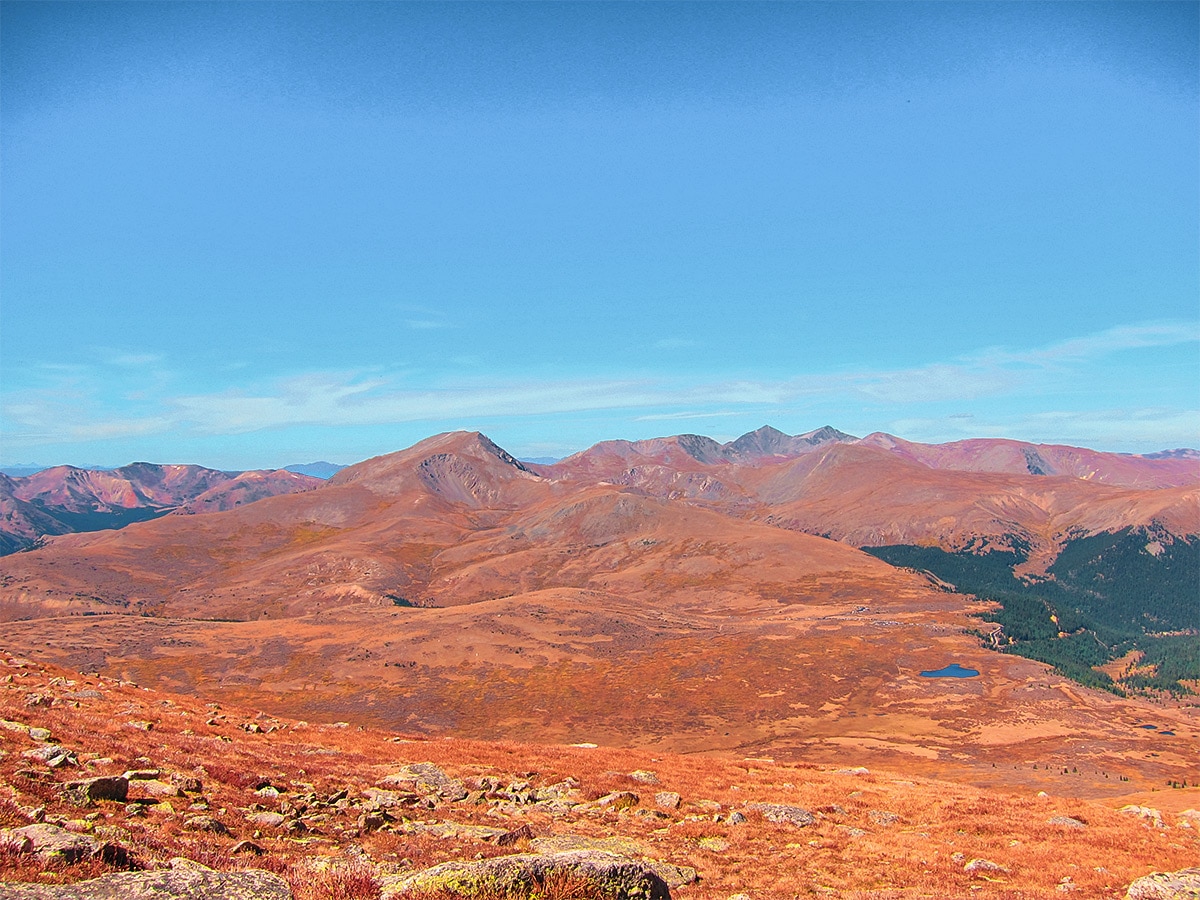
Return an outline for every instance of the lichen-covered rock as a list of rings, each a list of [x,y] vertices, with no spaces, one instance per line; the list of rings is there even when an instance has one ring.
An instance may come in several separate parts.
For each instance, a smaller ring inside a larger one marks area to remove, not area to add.
[[[568,851],[549,855],[525,854],[491,858],[475,862],[449,862],[418,873],[404,880],[385,894],[384,900],[419,891],[443,891],[465,897],[481,894],[509,896],[514,898],[529,897],[542,892],[545,885],[560,877],[577,878],[587,882],[590,890],[607,900],[670,900],[668,884],[646,863],[599,851]]]
[[[1198,900],[1200,896],[1200,868],[1189,868],[1175,872],[1157,872],[1134,881],[1128,889],[1126,896],[1127,900]]]
[[[155,779],[137,779],[128,781],[128,787],[125,798],[125,802],[139,802],[152,803],[157,802],[164,798],[175,798],[180,796],[181,792],[175,785]]]
[[[674,810],[679,808],[681,804],[681,796],[677,792],[669,791],[662,791],[655,794],[655,803],[659,808]]]
[[[40,823],[0,832],[0,841],[17,852],[34,854],[47,860],[52,859],[68,863],[73,863],[97,854],[100,848],[99,842],[89,836],[70,832],[56,825]]]
[[[283,825],[286,820],[285,816],[279,813],[265,811],[252,814],[246,817],[248,823],[257,827],[264,828],[277,828]]]
[[[449,776],[440,768],[432,763],[427,762],[404,765],[399,772],[384,778],[378,784],[384,787],[414,785],[421,793],[435,794],[445,800],[453,802],[465,799],[469,795],[462,782]]]
[[[62,792],[65,799],[79,806],[87,806],[97,801],[105,800],[125,803],[128,791],[129,780],[122,776],[100,776],[67,782],[62,785]]]
[[[14,852],[33,854],[46,861],[73,863],[92,858],[99,858],[115,865],[126,865],[129,861],[128,851],[122,846],[97,840],[91,836],[68,831],[56,825],[45,823],[38,823],[14,829],[0,831],[0,843]],[[0,898],[5,897],[0,886]]]
[[[1118,811],[1122,813],[1142,819],[1152,826],[1160,828],[1163,827],[1162,814],[1158,809],[1131,804],[1121,807]]]
[[[32,759],[44,763],[53,768],[57,768],[67,765],[77,765],[77,761],[72,751],[58,744],[45,743],[22,753],[23,758]]]
[[[781,804],[763,803],[752,803],[746,805],[746,809],[758,812],[768,821],[780,824],[788,824],[798,827],[803,827],[814,824],[816,820],[811,812],[800,807]]]
[[[635,807],[639,804],[640,800],[638,795],[629,791],[614,791],[594,801],[594,805],[598,807],[615,809],[617,810]]]
[[[1009,870],[1005,867],[990,860],[979,858],[973,858],[964,865],[964,872],[975,875],[1007,874]]]
[[[291,892],[286,882],[278,876],[264,871],[250,870],[235,872],[219,872],[198,867],[145,872],[131,872],[112,874],[71,885],[10,884],[0,885],[0,896],[5,900],[167,900],[213,900],[291,900]]]
[[[1086,823],[1073,817],[1067,816],[1056,816],[1048,819],[1048,824],[1054,825],[1077,830],[1081,830],[1087,827]]]
[[[228,828],[221,822],[211,817],[203,815],[195,815],[184,820],[183,827],[186,830],[213,833],[218,834],[228,834]]]

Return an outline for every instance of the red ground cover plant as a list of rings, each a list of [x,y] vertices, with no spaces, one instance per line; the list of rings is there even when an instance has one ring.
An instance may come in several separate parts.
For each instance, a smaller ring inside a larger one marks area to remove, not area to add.
[[[853,773],[822,766],[711,756],[678,756],[642,750],[423,738],[376,730],[307,724],[0,656],[0,719],[18,724],[0,729],[0,829],[46,820],[128,849],[134,867],[156,867],[182,856],[216,869],[263,868],[286,877],[297,900],[375,900],[399,878],[433,864],[535,850],[547,839],[618,841],[627,854],[695,870],[700,880],[672,888],[681,900],[724,900],[738,892],[759,900],[827,896],[854,898],[1043,898],[1059,895],[1110,900],[1142,874],[1193,866],[1200,851],[1197,829],[1182,827],[1172,810],[1200,806],[1200,790],[1163,790],[1163,828],[1095,803],[944,783],[891,772]],[[433,762],[476,793],[463,800],[404,806],[381,829],[362,825],[364,792],[408,763]],[[83,808],[65,800],[61,782],[129,770],[157,770],[157,782],[178,787],[175,796],[134,804],[101,801]],[[478,785],[547,787],[573,778],[579,801],[593,801],[618,790],[637,794],[638,803],[620,811],[589,804],[556,815],[535,804],[507,806]],[[0,847],[0,880],[68,883],[116,869],[99,859],[64,865]],[[43,745],[20,727],[44,728],[73,755],[73,763],[54,768],[25,754]],[[814,824],[801,828],[770,821],[749,803],[788,804],[814,812]],[[288,831],[254,817],[304,804],[315,797],[304,830]],[[503,848],[470,828],[510,829],[528,824],[534,837]],[[578,882],[566,879],[546,887],[542,900],[582,900],[590,896]],[[657,809],[655,794],[666,790],[681,795],[679,809]],[[972,859],[986,859],[998,867],[973,873],[965,869]],[[220,831],[196,830],[197,815],[220,823]],[[1072,817],[1083,827],[1051,823],[1057,817]],[[234,849],[249,840],[262,854]]]

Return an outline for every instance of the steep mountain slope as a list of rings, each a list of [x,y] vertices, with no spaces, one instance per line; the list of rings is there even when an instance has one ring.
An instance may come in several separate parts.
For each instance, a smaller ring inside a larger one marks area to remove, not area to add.
[[[15,552],[33,545],[40,536],[48,534],[62,534],[71,531],[70,527],[47,513],[39,507],[15,496],[15,480],[0,472],[0,556]]]
[[[228,473],[192,465],[163,465],[135,463],[114,470],[91,470],[65,466],[52,467],[23,478],[7,477],[0,484],[0,555],[34,546],[42,536],[112,529],[161,516],[178,509],[191,513],[219,510],[269,496],[313,489],[321,480],[280,470]]]

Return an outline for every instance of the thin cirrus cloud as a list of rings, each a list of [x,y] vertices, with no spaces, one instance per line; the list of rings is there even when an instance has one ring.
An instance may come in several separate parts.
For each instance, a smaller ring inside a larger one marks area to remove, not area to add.
[[[1154,407],[1075,411],[1055,410],[996,418],[985,423],[964,422],[961,415],[953,415],[943,418],[902,418],[889,423],[889,429],[918,441],[939,441],[986,437],[1002,437],[1018,434],[1033,442],[1104,447],[1156,442],[1167,436],[1200,435],[1200,410],[1179,410]]]
[[[104,401],[97,385],[81,392],[79,374],[62,373],[59,385],[8,394],[2,407],[9,446],[69,443],[172,432],[197,435],[230,435],[297,426],[349,427],[423,421],[450,422],[483,418],[523,419],[531,416],[621,410],[641,413],[634,421],[717,417],[790,404],[864,402],[896,417],[892,426],[918,435],[936,429],[933,420],[911,414],[917,404],[1017,396],[1034,386],[1052,384],[1065,372],[1090,372],[1098,360],[1119,352],[1200,342],[1200,323],[1168,322],[1124,326],[1024,351],[990,348],[970,356],[902,369],[800,375],[789,379],[685,381],[664,376],[638,379],[476,380],[406,388],[400,375],[353,372],[312,372],[258,383],[255,387],[183,395],[159,394]],[[1104,442],[1132,423],[1154,433],[1188,434],[1197,414],[1131,403],[1131,409],[1102,413],[1040,411],[1000,422],[1008,431],[1069,435]],[[941,434],[970,426],[977,437],[987,425],[979,421],[937,419]],[[992,424],[1002,421],[995,415],[985,417]]]

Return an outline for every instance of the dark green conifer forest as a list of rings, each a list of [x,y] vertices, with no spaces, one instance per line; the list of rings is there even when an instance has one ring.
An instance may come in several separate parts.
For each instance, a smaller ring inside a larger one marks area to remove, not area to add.
[[[1182,682],[1200,679],[1200,537],[1175,535],[1155,526],[1069,539],[1044,577],[1019,578],[1013,568],[1026,560],[1029,547],[1018,539],[1009,550],[971,548],[953,552],[938,548],[901,545],[862,548],[888,563],[926,572],[964,592],[998,603],[1000,608],[981,613],[981,619],[1001,626],[997,649],[1048,663],[1061,674],[1085,685],[1119,693],[1161,691],[1176,695],[1191,693]],[[1116,682],[1095,668],[1125,655],[1135,649],[1144,655],[1135,673]]]

